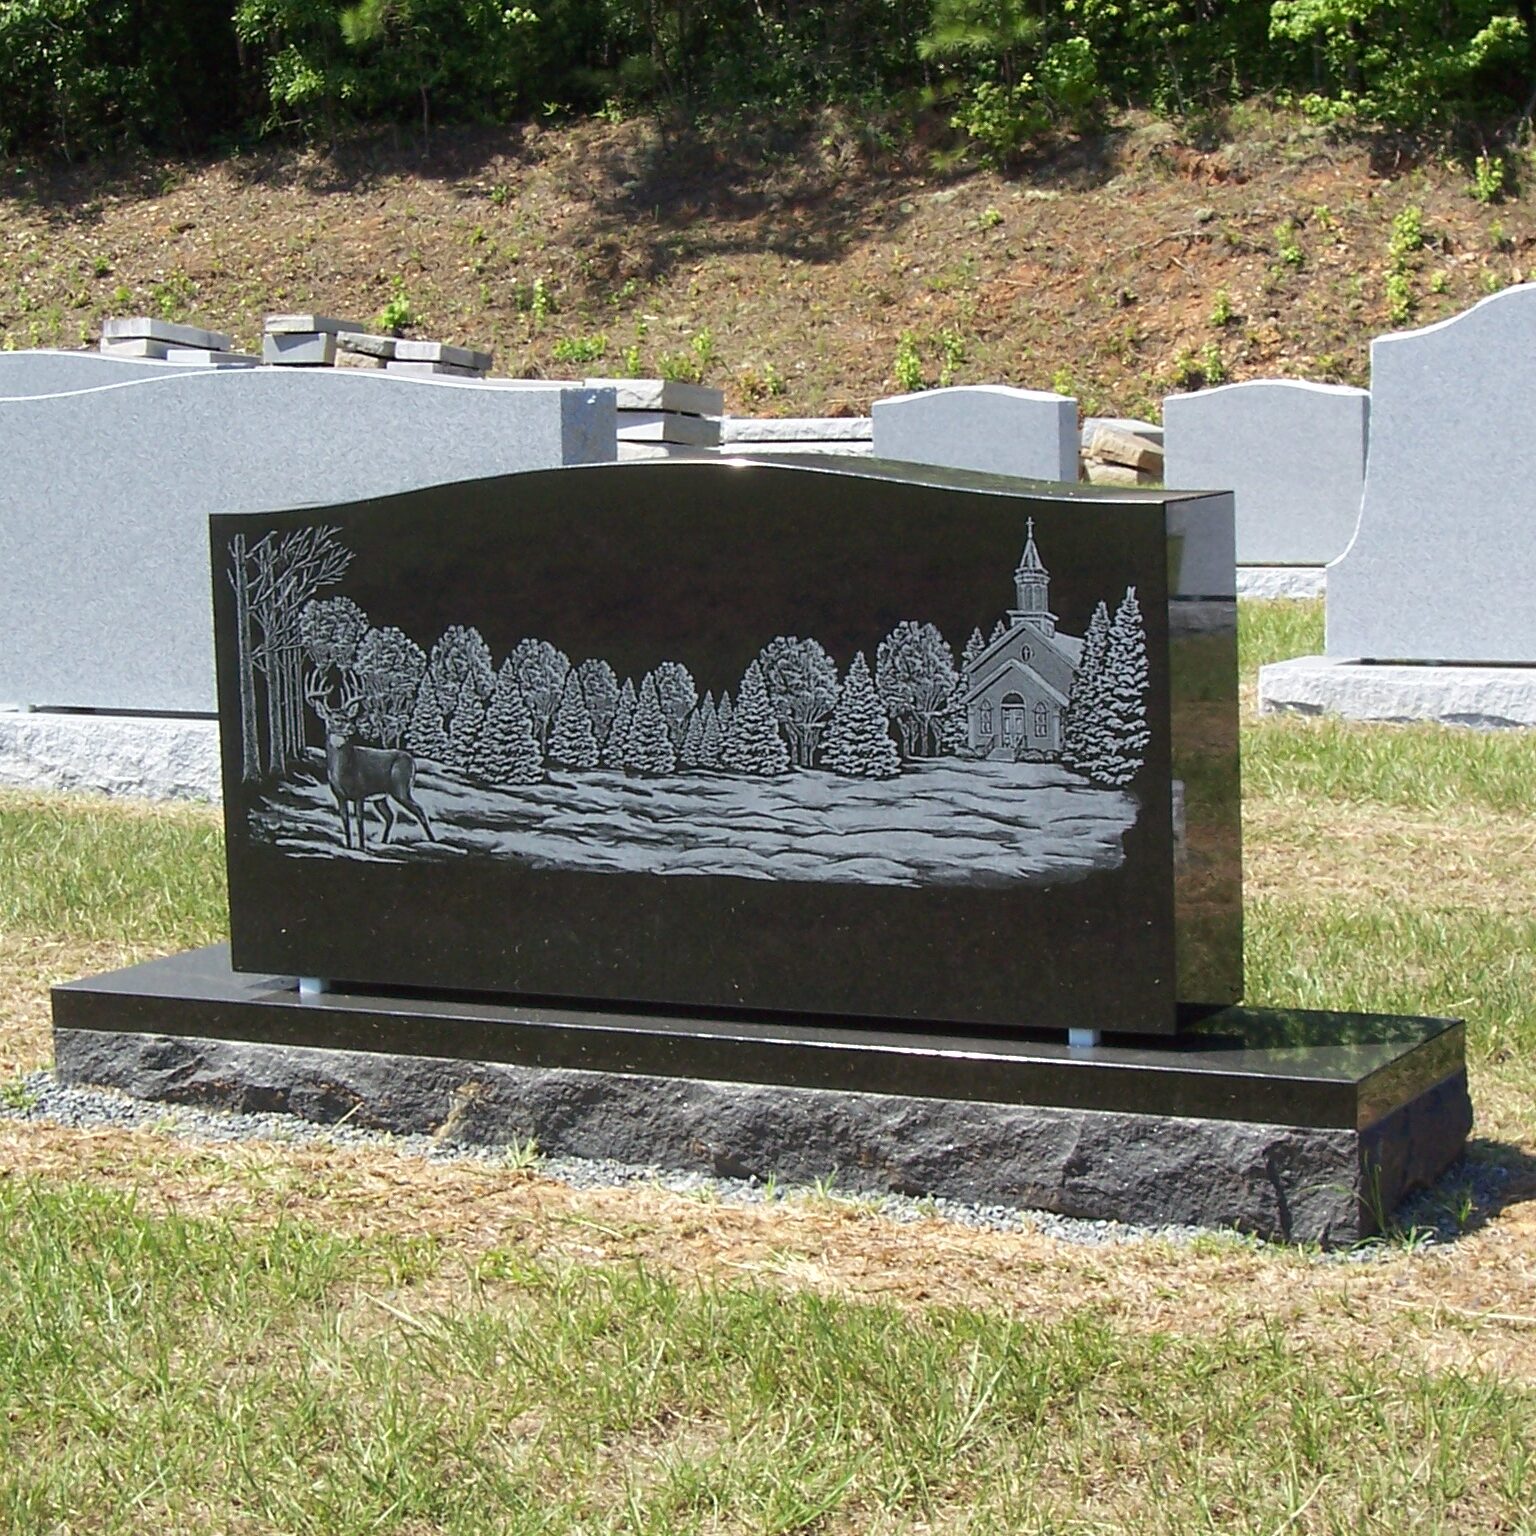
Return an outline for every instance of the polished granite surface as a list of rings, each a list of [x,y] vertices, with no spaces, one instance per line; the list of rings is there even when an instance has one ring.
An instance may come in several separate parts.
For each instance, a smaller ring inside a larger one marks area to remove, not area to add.
[[[227,945],[218,945],[63,985],[54,991],[55,1028],[216,1037],[259,1042],[717,1080],[1362,1130],[1464,1068],[1464,1026],[1456,1020],[1361,1014],[1232,1008],[1186,1017],[1178,1039],[1141,1038],[1082,1050],[1056,1037],[837,1027],[793,1017],[609,1013],[376,989],[300,998],[294,979],[232,972]]]
[[[604,466],[490,479],[296,514],[237,513],[212,520],[231,924],[237,967],[522,997],[582,997],[596,1008],[753,1009],[819,1017],[830,1027],[944,1020],[955,1030],[1076,1028],[1090,1014],[1143,1034],[1173,1034],[1181,1003],[1225,1004],[1241,996],[1240,837],[1230,499],[1179,492],[1063,487],[887,464],[781,465],[736,462]],[[801,762],[687,766],[687,698],[743,700],[771,647],[811,648],[795,665],[827,718],[793,727],[781,670],[774,695]],[[545,673],[568,663],[632,683],[639,721],[649,678],[687,679],[671,726],[677,763],[582,761],[577,708]],[[828,765],[835,683],[846,696],[860,654],[909,741],[902,761],[858,777]],[[1077,704],[1107,761],[1068,769],[1060,759],[1095,616],[1110,628],[1125,696],[1085,684]],[[516,654],[518,687],[548,750],[532,767],[490,729],[513,730],[496,691]],[[900,628],[930,637],[902,654],[930,693],[920,728],[880,659]],[[327,752],[320,716],[359,699],[380,718],[336,738],[371,755],[373,777]],[[950,693],[940,743],[929,641],[968,663],[961,721]],[[282,609],[270,566],[290,546],[309,596]],[[285,655],[292,677],[267,677],[267,631],[308,637]],[[557,711],[571,702],[573,733],[560,751]],[[333,786],[351,772],[362,814]]]

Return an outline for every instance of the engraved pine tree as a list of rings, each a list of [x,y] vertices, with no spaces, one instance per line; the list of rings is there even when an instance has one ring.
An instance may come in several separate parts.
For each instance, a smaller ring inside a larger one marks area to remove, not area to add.
[[[531,717],[523,700],[515,671],[509,663],[504,663],[497,675],[495,687],[470,767],[477,777],[493,785],[525,785],[540,782],[544,776],[542,760]]]
[[[788,772],[790,758],[769,700],[760,664],[755,661],[748,666],[738,690],[738,697],[724,741],[721,758],[722,767],[732,772],[752,776],[771,776]]]
[[[626,679],[620,690],[613,721],[602,745],[600,759],[603,768],[620,770],[624,768],[628,740],[637,702],[637,695],[632,679]]]
[[[890,722],[862,651],[854,656],[830,725],[823,754],[823,764],[837,774],[846,778],[889,779],[901,774],[901,758],[890,732]]]
[[[623,768],[626,772],[644,777],[658,777],[672,773],[676,766],[676,754],[661,705],[654,673],[648,673],[642,683],[625,744]]]
[[[1150,737],[1147,719],[1149,672],[1145,630],[1134,587],[1128,587],[1110,626],[1104,661],[1103,714],[1106,747],[1092,776],[1098,782],[1115,788],[1128,784],[1143,765]]]
[[[598,766],[600,754],[594,725],[577,672],[572,670],[567,673],[565,686],[550,737],[548,752],[550,764],[571,769],[590,769]]]

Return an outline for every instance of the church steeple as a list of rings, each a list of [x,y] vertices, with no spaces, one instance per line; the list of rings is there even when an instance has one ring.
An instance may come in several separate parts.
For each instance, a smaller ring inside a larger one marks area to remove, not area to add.
[[[1010,628],[1026,622],[1048,635],[1055,633],[1056,619],[1049,611],[1049,574],[1042,561],[1034,538],[1034,521],[1031,517],[1028,521],[1026,543],[1015,576],[1017,607],[1009,612]]]

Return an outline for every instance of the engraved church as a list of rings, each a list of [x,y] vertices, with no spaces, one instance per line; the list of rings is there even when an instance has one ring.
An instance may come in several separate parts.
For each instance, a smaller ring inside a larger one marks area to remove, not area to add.
[[[1049,611],[1049,575],[1039,555],[1030,518],[1026,545],[1015,573],[1016,604],[987,645],[964,667],[964,678],[969,748],[980,754],[1012,760],[1021,749],[1057,757],[1062,750],[1064,721],[1072,686],[1082,656],[1083,640],[1058,634],[1056,617]]]

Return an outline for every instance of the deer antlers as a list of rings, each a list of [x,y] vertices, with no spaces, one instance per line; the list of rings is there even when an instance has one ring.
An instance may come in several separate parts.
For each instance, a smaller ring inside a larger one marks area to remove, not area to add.
[[[331,689],[326,685],[326,671],[319,668],[311,668],[306,679],[305,698],[321,721],[329,728],[340,731],[354,727],[362,699],[361,692],[354,680],[342,676],[342,696],[338,704],[331,701]]]

